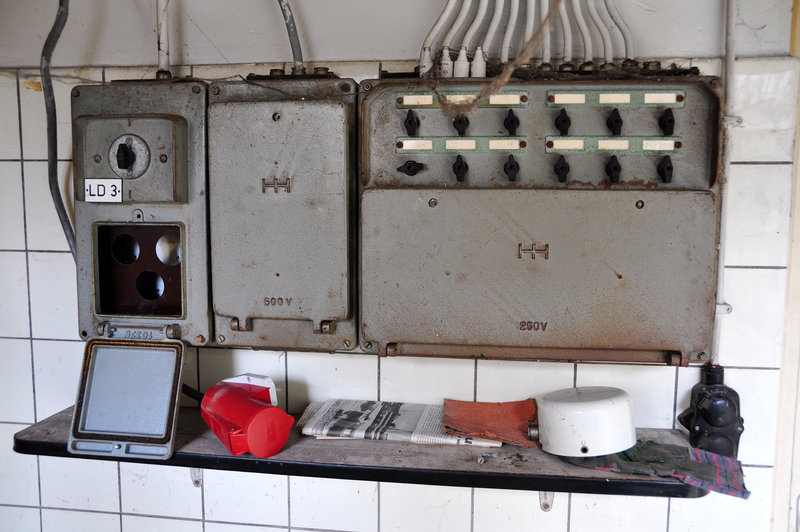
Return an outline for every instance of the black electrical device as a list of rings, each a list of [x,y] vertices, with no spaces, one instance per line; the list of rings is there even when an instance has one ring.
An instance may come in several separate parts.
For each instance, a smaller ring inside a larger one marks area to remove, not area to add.
[[[724,384],[724,367],[709,364],[702,367],[701,382],[692,387],[690,407],[678,416],[678,421],[689,430],[689,442],[695,447],[725,456],[736,457],[740,437],[743,430],[743,420],[740,415],[740,402],[738,393]]]

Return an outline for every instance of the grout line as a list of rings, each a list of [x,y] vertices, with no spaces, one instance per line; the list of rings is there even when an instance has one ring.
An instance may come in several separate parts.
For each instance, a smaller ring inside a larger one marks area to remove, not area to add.
[[[288,368],[288,351],[284,351],[284,392],[285,398],[284,408],[287,412],[289,408],[289,391]]]
[[[724,269],[739,269],[744,270],[748,269],[753,270],[785,270],[788,268],[785,266],[754,266],[732,265],[726,265]]]
[[[730,164],[733,165],[774,165],[772,166],[779,165],[792,165],[794,161],[731,161]]]
[[[68,254],[71,252],[68,250],[45,250],[31,249],[26,250],[30,253],[41,253],[64,254]],[[0,252],[7,251],[20,251],[22,250],[4,249],[0,249]]]
[[[577,368],[578,366],[576,361],[574,364],[573,362],[573,387],[577,387]]]
[[[772,465],[751,464],[746,464],[742,463],[742,467],[756,468],[765,469],[774,469],[774,466]]]
[[[381,369],[382,371],[381,362],[381,358],[382,358],[379,354],[377,357],[377,396],[376,400],[379,401],[381,400]]]
[[[470,491],[470,532],[474,532],[475,505],[475,488],[471,486]]]
[[[678,367],[675,367],[675,374],[674,385],[673,398],[672,421],[672,429],[676,429],[677,404],[677,399],[679,374]]]
[[[106,67],[102,67],[101,70],[101,83],[105,84],[106,82]]]
[[[377,493],[377,512],[376,510],[377,518],[377,532],[380,532],[381,524],[381,483],[380,481],[376,483],[377,485],[376,491]]]
[[[50,338],[26,337],[10,336],[0,336],[0,340],[20,340],[43,341],[68,342],[77,342],[84,343],[84,341],[79,339],[72,339]]]
[[[22,425],[28,427],[29,427],[34,424],[30,422],[19,422],[4,420],[6,421],[0,421],[0,425]]]
[[[571,523],[572,497],[572,493],[568,493],[568,499],[567,503],[568,507],[567,515],[566,532],[570,532],[571,528]]]
[[[292,530],[291,521],[291,476],[287,475],[287,525],[286,527],[289,532]]]
[[[201,508],[202,528],[203,532],[205,532],[205,523],[206,525],[205,518],[206,514],[205,513],[205,485],[206,481],[204,473],[204,469],[200,469],[201,475],[202,473],[201,480],[201,484],[199,488],[201,493]]]
[[[665,532],[669,532],[670,525],[671,503],[671,497],[667,497],[667,508],[666,523]]]

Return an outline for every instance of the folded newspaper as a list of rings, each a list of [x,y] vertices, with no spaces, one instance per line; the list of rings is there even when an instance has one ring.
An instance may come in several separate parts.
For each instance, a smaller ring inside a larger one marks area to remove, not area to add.
[[[302,434],[323,438],[346,438],[403,441],[416,443],[435,444],[469,445],[487,447],[500,447],[502,442],[456,435],[445,434],[443,422],[443,406],[407,403],[377,401],[332,399],[322,403],[311,403],[297,422],[302,429]]]

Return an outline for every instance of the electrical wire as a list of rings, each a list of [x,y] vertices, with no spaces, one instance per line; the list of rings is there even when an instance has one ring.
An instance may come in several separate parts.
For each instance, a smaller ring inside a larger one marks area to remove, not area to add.
[[[53,52],[68,18],[69,0],[59,0],[58,11],[52,28],[46,39],[42,52],[40,66],[41,79],[46,111],[47,133],[47,143],[48,183],[53,203],[73,258],[76,259],[76,245],[74,231],[65,208],[58,183],[57,160],[57,113],[50,72],[50,65]]]
[[[567,11],[566,1],[562,1],[558,7],[558,12],[561,24],[564,44],[563,62],[567,63],[572,61],[572,30]]]
[[[536,0],[526,0],[526,6],[525,21],[523,38],[523,42],[527,42],[532,36],[534,32],[535,28]],[[541,0],[544,2],[545,0]]]
[[[613,63],[613,51],[610,33],[604,23],[597,9],[597,0],[586,0],[587,5],[590,17],[600,33],[603,47],[604,57],[604,63]]]
[[[426,49],[432,49],[439,34],[454,11],[458,0],[448,0],[442,12],[427,35],[423,43],[422,52]]]
[[[498,28],[502,19],[505,0],[495,0],[494,7],[494,12],[482,44],[482,48],[487,55]]]
[[[625,54],[627,59],[635,59],[634,39],[632,33],[617,9],[614,0],[605,0],[606,9],[617,27],[620,31],[622,35],[625,48]]]
[[[182,382],[182,393],[186,395],[190,398],[199,402],[203,402],[202,401],[204,397],[204,394],[198,390]]]
[[[593,52],[591,34],[581,11],[580,0],[571,0],[572,10],[574,15],[583,41],[584,55],[584,62],[587,63],[593,61]]]
[[[478,31],[482,23],[488,9],[489,0],[479,0],[478,10],[472,23],[469,27],[462,41],[462,48],[470,49],[471,43]]]
[[[292,52],[294,65],[292,71],[293,74],[301,74],[305,73],[305,69],[303,59],[301,46],[293,13],[288,0],[277,0],[282,12],[288,35]]]
[[[551,39],[550,24],[545,24],[543,27],[542,58],[542,64],[548,64],[551,62]],[[550,5],[549,7],[549,0],[541,0],[540,9],[540,16],[542,21],[546,21],[549,14]]]
[[[519,0],[511,0],[510,7],[509,17],[504,36],[501,51],[501,63],[507,63],[509,59],[509,53],[511,41],[513,37],[514,30],[517,20],[519,8]]]
[[[445,36],[442,44],[443,48],[452,48],[454,43],[452,42],[460,29],[463,25],[469,13],[472,2],[472,0],[463,0],[462,6],[455,21]]]

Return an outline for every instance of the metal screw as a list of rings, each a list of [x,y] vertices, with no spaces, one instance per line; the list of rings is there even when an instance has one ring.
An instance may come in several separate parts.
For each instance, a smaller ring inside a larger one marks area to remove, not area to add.
[[[712,79],[710,83],[711,87],[716,89],[720,87],[721,85],[720,80],[718,79]]]
[[[178,329],[176,325],[170,325],[166,328],[165,333],[168,338],[176,338],[178,335]]]
[[[203,344],[205,341],[205,337],[202,335],[198,335],[194,338],[194,342],[197,344]]]
[[[527,102],[528,100],[528,96],[526,95],[521,95],[520,97],[520,101],[523,102]]]
[[[397,97],[396,100],[397,103],[399,104],[403,104],[403,97]]]
[[[351,89],[350,85],[347,83],[341,83],[339,87],[342,92],[349,93]]]
[[[429,207],[436,207],[438,204],[438,200],[435,198],[431,198],[428,203]]]
[[[345,338],[343,342],[346,347],[350,347],[352,345],[352,341],[348,338]]]
[[[682,142],[678,141],[676,141],[674,145],[676,149],[679,149],[683,147]]]
[[[636,208],[638,209],[642,209],[644,206],[645,205],[643,201],[642,200],[638,200],[635,204]]]
[[[193,86],[192,88],[192,92],[196,94],[200,93],[201,91],[200,87],[198,86]]]
[[[547,141],[546,143],[546,147],[549,148],[553,148],[554,144],[553,141]]]
[[[372,343],[370,342],[365,342],[364,347],[366,349],[372,349]]]
[[[527,142],[525,141],[520,141],[519,144],[520,148],[526,148],[527,146]]]
[[[274,121],[279,121],[281,117],[280,114],[281,113],[276,112],[274,114],[273,112],[272,119]]]
[[[165,163],[167,162],[168,158],[166,154],[161,154],[159,158],[160,162]]]
[[[77,97],[80,95],[80,91],[76,88],[73,88],[71,92],[71,94],[73,97]]]
[[[684,95],[679,94],[679,95],[676,96],[676,101],[679,102],[683,102],[685,99]]]
[[[95,163],[99,163],[103,160],[102,159],[101,155],[97,154],[95,155],[94,156],[94,161]]]
[[[396,144],[396,146],[398,149],[402,149],[404,145],[402,141],[398,141]]]
[[[555,101],[555,96],[553,95],[548,95],[547,97],[547,101],[552,103],[553,102]]]
[[[364,90],[368,91],[372,89],[372,85],[369,83],[365,83],[363,86]]]
[[[218,335],[217,339],[219,343],[224,343],[225,341],[225,336],[223,335]]]
[[[212,87],[211,91],[213,95],[218,95],[220,91],[219,87],[217,86],[213,86],[215,87]]]

